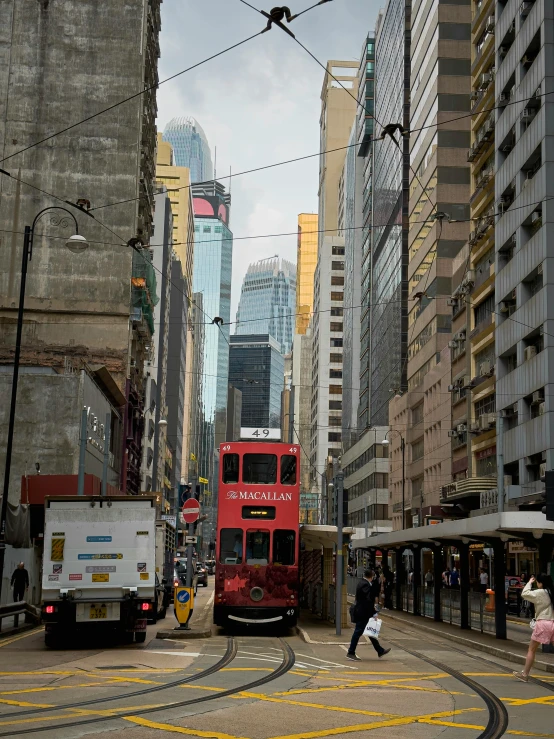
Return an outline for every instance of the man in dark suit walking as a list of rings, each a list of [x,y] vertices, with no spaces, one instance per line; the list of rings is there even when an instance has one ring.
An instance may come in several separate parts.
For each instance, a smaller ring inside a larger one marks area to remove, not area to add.
[[[380,593],[380,583],[373,570],[368,569],[364,571],[364,578],[357,584],[354,607],[351,612],[352,620],[355,623],[355,627],[350,646],[347,654],[347,658],[355,661],[360,661],[360,659],[356,654],[356,650],[359,640],[362,635],[369,620],[376,612],[375,606],[378,601]],[[390,652],[390,649],[384,649],[376,638],[370,637],[371,642],[379,657],[383,656]]]

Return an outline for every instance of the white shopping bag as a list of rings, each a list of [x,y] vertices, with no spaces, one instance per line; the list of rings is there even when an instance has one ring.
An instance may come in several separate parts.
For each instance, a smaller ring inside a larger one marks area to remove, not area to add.
[[[378,638],[382,624],[382,620],[377,617],[376,613],[368,622],[364,630],[364,635],[369,637]]]

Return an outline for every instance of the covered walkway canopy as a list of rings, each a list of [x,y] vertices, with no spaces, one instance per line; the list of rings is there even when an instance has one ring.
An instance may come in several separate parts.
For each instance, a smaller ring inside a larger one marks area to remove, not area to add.
[[[434,525],[395,531],[366,538],[353,540],[353,545],[356,549],[381,550],[385,562],[389,552],[396,553],[396,609],[402,610],[402,586],[406,581],[406,572],[399,566],[403,552],[408,548],[414,553],[413,592],[414,613],[419,614],[419,592],[422,586],[421,559],[420,553],[424,547],[433,551],[434,609],[434,620],[441,621],[441,597],[442,575],[444,568],[444,547],[455,546],[459,552],[460,572],[460,628],[469,628],[469,594],[470,588],[469,565],[469,547],[475,543],[485,543],[494,551],[494,582],[504,584],[506,575],[506,545],[511,540],[520,541],[538,549],[541,569],[549,572],[553,557],[554,537],[554,522],[547,521],[545,515],[539,511],[521,512],[508,511],[444,522]],[[496,596],[495,611],[495,629],[497,638],[506,638],[506,604],[503,588],[500,597]]]

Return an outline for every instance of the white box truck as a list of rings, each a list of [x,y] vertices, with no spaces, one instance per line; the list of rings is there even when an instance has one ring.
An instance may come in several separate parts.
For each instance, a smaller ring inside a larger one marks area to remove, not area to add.
[[[63,639],[76,630],[89,630],[103,626],[117,629],[130,640],[145,642],[147,619],[155,617],[157,600],[155,562],[156,510],[154,496],[113,496],[105,497],[73,496],[46,497],[45,504],[44,547],[42,589],[42,617],[45,624],[45,641],[47,646],[63,645]]]

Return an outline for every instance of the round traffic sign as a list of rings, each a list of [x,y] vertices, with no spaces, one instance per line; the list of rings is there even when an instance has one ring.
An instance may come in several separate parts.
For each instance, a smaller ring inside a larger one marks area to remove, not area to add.
[[[177,600],[181,603],[185,604],[189,601],[190,597],[190,595],[188,591],[187,590],[183,590],[179,592],[177,596]]]
[[[184,504],[182,509],[183,513],[183,518],[186,523],[190,524],[195,522],[198,520],[200,513],[200,507],[198,501],[194,499],[188,499]]]

